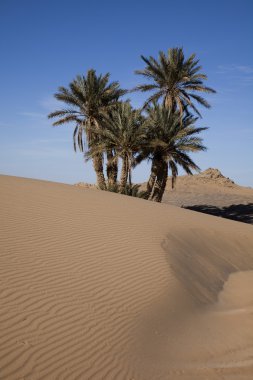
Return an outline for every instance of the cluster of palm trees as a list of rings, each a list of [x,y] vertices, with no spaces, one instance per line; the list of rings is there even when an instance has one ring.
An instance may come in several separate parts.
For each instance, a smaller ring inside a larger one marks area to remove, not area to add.
[[[145,194],[146,198],[154,201],[161,202],[165,190],[169,169],[172,175],[172,187],[178,174],[178,166],[182,167],[187,174],[192,174],[192,170],[200,170],[190,157],[188,153],[206,150],[198,134],[206,129],[194,126],[201,114],[194,103],[198,103],[209,109],[209,103],[199,93],[214,93],[214,89],[204,86],[203,81],[207,79],[207,75],[200,73],[201,67],[193,54],[186,60],[182,48],[173,48],[168,50],[167,55],[160,51],[158,60],[152,57],[140,56],[146,65],[143,70],[137,70],[136,74],[141,75],[150,82],[142,84],[130,91],[121,89],[118,82],[110,82],[110,74],[102,75],[97,75],[95,69],[88,70],[86,76],[78,76],[70,83],[68,88],[60,87],[55,95],[56,99],[65,103],[67,107],[49,114],[48,118],[57,118],[53,125],[57,126],[67,123],[74,123],[75,127],[73,135],[74,149],[84,153],[86,160],[92,159],[97,178],[97,184],[100,189],[105,190],[117,189],[120,193],[126,193],[126,189],[133,189],[132,180],[132,169],[144,160],[151,160],[151,171]],[[129,100],[123,100],[123,96],[134,91],[152,92],[141,109],[134,109]],[[118,161],[121,160],[121,169],[120,180],[118,183]],[[106,162],[106,178],[104,171],[104,162]]]

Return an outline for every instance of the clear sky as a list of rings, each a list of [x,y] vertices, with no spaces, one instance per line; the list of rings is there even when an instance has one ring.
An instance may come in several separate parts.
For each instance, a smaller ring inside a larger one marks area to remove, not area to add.
[[[212,106],[211,110],[202,110],[203,119],[198,122],[198,126],[206,126],[210,128],[203,136],[208,148],[207,152],[194,155],[194,159],[201,168],[215,167],[240,184],[253,187],[253,17],[253,0],[247,0],[200,0],[155,0],[124,1],[118,0],[97,1],[75,0],[0,0],[0,173],[70,183],[82,181],[95,182],[95,177],[91,164],[85,164],[81,153],[73,153],[72,137],[73,129],[72,125],[53,128],[46,115],[60,106],[53,96],[59,85],[67,85],[78,74],[84,73],[90,68],[95,68],[98,73],[110,72],[113,80],[118,80],[124,88],[132,88],[142,80],[134,74],[134,70],[142,68],[141,54],[157,56],[159,50],[166,50],[171,47],[183,46],[186,56],[195,51],[208,77],[207,85],[216,89],[217,94],[206,97]],[[148,177],[149,167],[145,164],[135,170],[135,181],[143,181]],[[134,93],[131,97],[134,106],[140,106],[145,96]]]

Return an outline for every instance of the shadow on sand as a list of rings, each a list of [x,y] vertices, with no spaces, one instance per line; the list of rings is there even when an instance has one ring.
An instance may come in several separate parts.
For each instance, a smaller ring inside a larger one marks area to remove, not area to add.
[[[253,224],[253,203],[248,203],[250,204],[241,204],[233,205],[226,207],[222,207],[220,208],[216,206],[208,205],[200,205],[186,206],[182,206],[183,208],[212,215],[230,219],[246,223]]]

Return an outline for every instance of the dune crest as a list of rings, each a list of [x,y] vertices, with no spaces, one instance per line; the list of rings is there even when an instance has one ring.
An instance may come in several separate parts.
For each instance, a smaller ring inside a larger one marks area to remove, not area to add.
[[[199,378],[250,380],[253,375],[253,243],[252,226],[193,212],[168,205],[158,204],[107,192],[97,191],[43,181],[1,176],[0,181],[1,222],[0,255],[0,378],[6,380],[22,379],[31,380],[44,379],[67,380],[71,379],[116,380],[163,380],[172,379],[195,380]]]

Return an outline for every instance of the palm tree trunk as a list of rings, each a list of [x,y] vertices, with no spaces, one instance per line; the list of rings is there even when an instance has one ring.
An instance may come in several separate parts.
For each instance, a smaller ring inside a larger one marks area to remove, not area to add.
[[[122,158],[122,166],[120,182],[120,190],[122,193],[125,189],[127,184],[127,180],[129,171],[128,164],[128,159],[126,156]]]
[[[96,154],[93,158],[93,166],[96,173],[97,181],[97,185],[101,190],[105,190],[106,188],[106,184],[104,175],[103,170],[103,154]],[[85,136],[87,136],[88,146],[90,147],[91,142],[95,142],[98,141],[98,137],[91,132],[90,132]],[[88,121],[88,126],[90,127],[94,127],[94,126],[98,128],[98,124],[97,120],[91,117],[90,117]]]
[[[111,186],[115,185],[117,183],[118,167],[118,162],[116,161],[112,162],[112,160],[114,156],[112,151],[108,149],[107,154],[107,173],[108,185]]]
[[[128,179],[129,177],[129,184],[131,190],[132,187],[132,173],[130,163],[129,166],[129,174]]]
[[[168,165],[166,162],[165,164],[163,178],[162,185],[160,191],[159,196],[157,201],[160,202],[162,202],[162,200],[166,187],[168,175]]]
[[[155,158],[152,160],[151,171],[150,176],[148,181],[147,184],[147,191],[146,189],[148,199],[152,198],[152,194],[154,187],[156,179],[157,173],[158,164],[157,166],[157,160]]]
[[[152,196],[152,201],[159,202],[161,202],[166,187],[168,172],[168,166],[167,162],[160,162],[159,165],[157,172],[157,176],[156,181],[154,186],[154,190]]]
[[[93,159],[93,166],[96,173],[97,179],[97,183],[98,187],[102,190],[105,190],[106,188],[106,184],[104,175],[103,170],[103,158],[102,154],[97,154]]]
[[[132,157],[129,157],[128,160],[128,175],[129,181],[130,191],[132,187]]]

